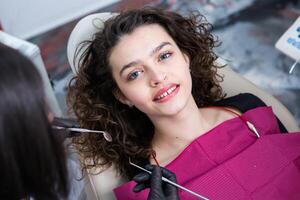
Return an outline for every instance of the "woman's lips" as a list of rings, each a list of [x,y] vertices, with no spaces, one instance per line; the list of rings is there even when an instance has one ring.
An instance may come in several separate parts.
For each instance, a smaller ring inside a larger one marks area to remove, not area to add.
[[[179,90],[179,85],[173,84],[170,86],[162,89],[156,94],[158,95],[155,95],[154,101],[160,103],[166,102],[167,101],[177,94]]]

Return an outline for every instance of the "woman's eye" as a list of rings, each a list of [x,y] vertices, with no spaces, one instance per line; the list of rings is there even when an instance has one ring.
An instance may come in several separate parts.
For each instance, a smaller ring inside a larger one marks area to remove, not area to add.
[[[159,55],[159,61],[165,60],[165,59],[169,58],[172,54],[169,52],[165,52],[167,53],[163,53]]]
[[[139,76],[142,71],[135,71],[131,73],[130,73],[127,79],[129,80],[133,80]]]

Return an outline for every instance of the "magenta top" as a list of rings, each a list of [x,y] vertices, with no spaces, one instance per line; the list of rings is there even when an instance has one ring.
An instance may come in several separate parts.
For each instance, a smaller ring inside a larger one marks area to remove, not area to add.
[[[243,118],[254,124],[261,137],[259,138],[253,133],[239,117],[228,120],[218,125],[206,133],[198,137],[192,142],[172,161],[165,167],[175,173],[179,184],[212,200],[219,199],[225,200],[242,199],[268,199],[272,200],[281,199],[300,199],[300,134],[282,134],[280,133],[277,121],[271,107],[260,107],[250,110],[243,114]],[[117,199],[126,200],[141,200],[147,199],[149,188],[139,193],[135,193],[131,190],[136,184],[133,180],[114,189]],[[179,195],[181,200],[199,199],[184,191],[179,190]]]

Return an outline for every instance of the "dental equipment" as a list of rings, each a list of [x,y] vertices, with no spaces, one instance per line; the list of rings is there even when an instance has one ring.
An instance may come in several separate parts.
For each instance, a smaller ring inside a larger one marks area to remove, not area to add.
[[[201,195],[186,188],[176,183],[175,183],[164,177],[162,177],[162,180],[174,186],[191,194],[203,200],[209,200],[209,199]],[[141,170],[150,174],[152,174],[152,172],[132,162],[131,161],[130,156],[129,159],[129,164]]]
[[[66,127],[60,126],[52,126],[52,128],[60,130],[62,129],[71,131],[72,132],[90,133],[101,133],[105,139],[106,141],[111,142],[112,142],[112,137],[109,133],[104,131],[92,130],[81,128]]]
[[[299,57],[299,59],[295,61],[293,65],[291,67],[289,71],[289,74],[293,74],[292,73],[296,65],[299,63],[300,59]]]

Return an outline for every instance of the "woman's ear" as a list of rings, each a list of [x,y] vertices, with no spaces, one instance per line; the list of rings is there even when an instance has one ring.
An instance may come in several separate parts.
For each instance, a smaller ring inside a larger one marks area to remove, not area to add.
[[[115,89],[113,92],[113,94],[117,100],[124,104],[130,106],[128,107],[133,107],[133,105],[124,95],[119,89]]]

